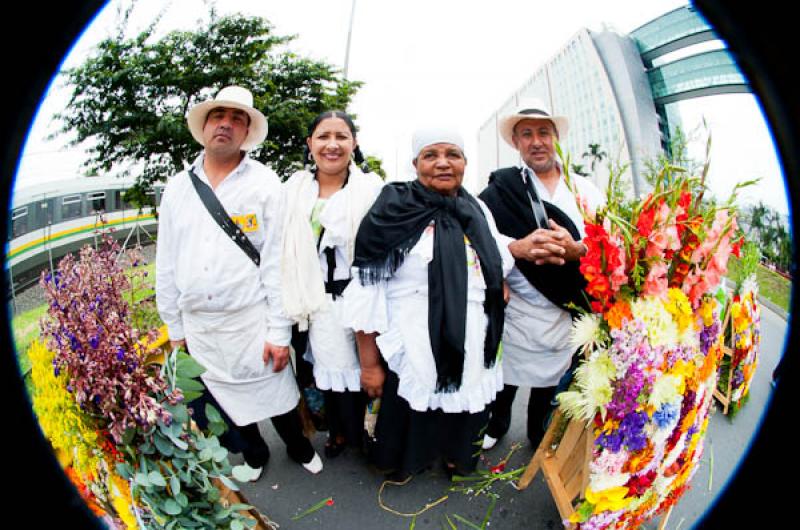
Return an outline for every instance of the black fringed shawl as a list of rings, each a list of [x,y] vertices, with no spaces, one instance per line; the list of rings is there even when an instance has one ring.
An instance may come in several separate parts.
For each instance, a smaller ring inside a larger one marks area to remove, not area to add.
[[[497,170],[490,175],[488,186],[479,196],[491,211],[500,232],[505,235],[517,239],[523,238],[538,228],[521,174],[520,168],[514,167]],[[576,316],[577,312],[570,304],[589,310],[588,300],[584,292],[586,282],[579,270],[579,261],[569,262],[562,265],[545,264],[537,265],[533,262],[516,258],[515,264],[519,270],[532,285],[554,304]],[[567,229],[576,241],[581,240],[580,232],[568,215],[556,206],[546,201],[542,201],[548,218]]]
[[[467,270],[464,240],[465,235],[478,255],[484,279],[487,286],[484,307],[488,320],[484,348],[484,367],[493,367],[502,333],[504,318],[502,260],[486,219],[477,200],[461,187],[456,197],[448,197],[427,189],[418,181],[408,182],[394,182],[386,185],[361,223],[356,240],[354,266],[359,268],[359,279],[363,285],[370,285],[392,277],[431,221],[435,222],[433,259],[428,266],[429,308],[428,331],[437,371],[437,391],[450,392],[460,389],[463,370],[467,295]]]

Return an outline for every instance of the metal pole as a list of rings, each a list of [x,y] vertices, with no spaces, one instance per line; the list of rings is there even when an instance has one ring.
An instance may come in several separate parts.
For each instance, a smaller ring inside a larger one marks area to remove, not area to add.
[[[356,2],[356,0],[353,0],[352,3],[347,40],[345,57],[344,62],[343,76],[345,80],[348,78],[349,56],[350,52],[351,39],[353,24]]]

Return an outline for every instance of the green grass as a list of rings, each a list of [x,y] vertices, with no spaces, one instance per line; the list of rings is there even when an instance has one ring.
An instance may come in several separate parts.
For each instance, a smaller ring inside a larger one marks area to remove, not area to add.
[[[788,313],[790,306],[792,283],[793,282],[759,264],[757,271],[757,278],[760,295],[769,300]],[[732,255],[728,261],[729,278],[736,278],[740,267],[739,259]]]

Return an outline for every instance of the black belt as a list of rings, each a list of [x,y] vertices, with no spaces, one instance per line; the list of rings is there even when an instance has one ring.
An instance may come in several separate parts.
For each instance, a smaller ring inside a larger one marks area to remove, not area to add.
[[[344,291],[350,282],[352,280],[348,278],[349,279],[338,280],[334,280],[329,282],[325,282],[325,292],[331,294],[334,300],[338,297],[341,297]]]

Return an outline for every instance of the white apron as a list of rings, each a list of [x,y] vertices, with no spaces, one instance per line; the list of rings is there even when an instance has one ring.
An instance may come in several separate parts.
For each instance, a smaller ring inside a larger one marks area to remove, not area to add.
[[[347,390],[354,392],[360,391],[360,364],[354,334],[352,330],[344,326],[343,319],[344,297],[339,297],[333,302],[331,294],[326,294],[329,303],[322,309],[313,314],[309,328],[309,346],[304,358],[313,364],[313,371],[317,387],[322,390],[332,390],[336,392],[343,392]],[[358,278],[352,280],[357,282]]]
[[[266,366],[263,361],[263,351],[267,336],[267,307],[265,303],[258,303],[250,307],[230,313],[206,312],[182,313],[187,346],[192,357],[208,370],[200,377],[210,392],[236,425],[241,426],[250,424],[288,412],[296,406],[299,400],[299,394],[291,365],[278,372],[273,372],[273,361]]]
[[[506,308],[503,341],[503,362],[504,383],[509,385],[540,388],[556,386],[560,379],[570,366],[573,349],[567,345],[571,331],[571,319],[568,312],[563,311],[551,312],[542,310],[516,294],[512,291],[509,303]]]

